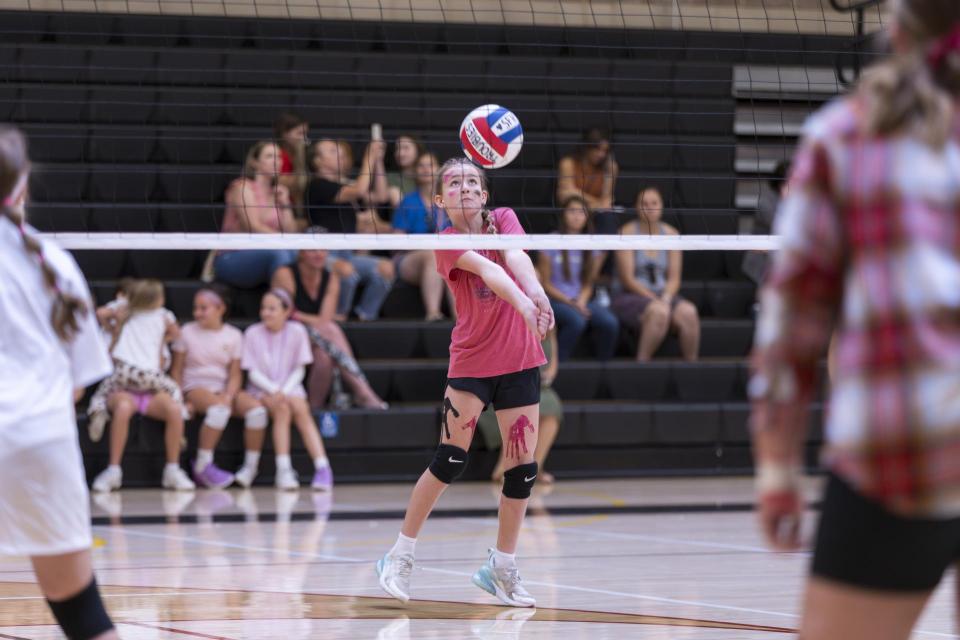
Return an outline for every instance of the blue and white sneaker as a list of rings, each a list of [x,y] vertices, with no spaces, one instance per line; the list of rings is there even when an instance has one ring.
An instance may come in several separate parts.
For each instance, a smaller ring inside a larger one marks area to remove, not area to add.
[[[392,555],[387,553],[376,564],[376,570],[379,577],[379,584],[385,592],[404,603],[409,602],[410,578],[414,564],[414,557],[410,554]]]
[[[472,576],[472,583],[494,596],[507,605],[515,607],[535,607],[536,602],[532,595],[523,587],[518,569],[515,565],[507,567],[495,567],[493,560],[493,549],[489,549],[488,561]]]

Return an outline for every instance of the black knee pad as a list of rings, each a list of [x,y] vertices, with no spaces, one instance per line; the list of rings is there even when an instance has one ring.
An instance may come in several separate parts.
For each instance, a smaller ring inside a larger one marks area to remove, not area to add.
[[[440,444],[430,465],[429,470],[437,479],[446,484],[450,484],[460,476],[465,469],[468,459],[468,455],[467,451],[455,446],[447,444]]]
[[[532,462],[527,464],[519,465],[508,470],[504,474],[504,480],[502,492],[504,496],[515,499],[526,499],[530,497],[531,491],[538,473],[538,466],[537,462]]]
[[[75,596],[63,601],[47,601],[53,614],[64,633],[71,640],[88,640],[115,628],[103,605],[95,579],[93,579],[88,586]]]

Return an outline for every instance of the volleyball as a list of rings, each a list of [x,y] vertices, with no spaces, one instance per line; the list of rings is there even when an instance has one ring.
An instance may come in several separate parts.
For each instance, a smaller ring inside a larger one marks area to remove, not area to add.
[[[521,150],[523,142],[523,131],[519,120],[515,114],[508,109],[495,104],[489,104],[478,107],[469,113],[463,121],[460,128],[461,145],[465,154],[484,168],[493,169],[502,168],[514,160]]]

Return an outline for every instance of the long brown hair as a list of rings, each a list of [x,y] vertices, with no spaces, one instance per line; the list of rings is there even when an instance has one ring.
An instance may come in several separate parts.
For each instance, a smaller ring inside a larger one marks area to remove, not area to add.
[[[570,233],[566,226],[564,217],[566,209],[572,205],[579,204],[585,211],[587,220],[584,229],[578,233],[593,233],[594,228],[592,212],[585,199],[580,196],[574,195],[566,199],[562,204],[562,209],[559,223],[560,231],[565,234]],[[584,282],[592,271],[593,263],[593,252],[589,250],[583,250],[580,274],[579,273],[580,281]],[[566,250],[560,250],[562,272],[565,280],[569,281],[571,278],[569,252]]]
[[[960,48],[954,39],[960,37],[960,3],[956,0],[893,0],[891,11],[894,22],[907,49],[883,60],[865,73],[858,89],[866,105],[865,124],[869,133],[879,135],[910,133],[937,149],[942,148],[950,135],[954,112],[953,101],[960,92]]]
[[[436,178],[434,186],[434,195],[442,195],[443,179],[443,175],[450,169],[457,166],[470,166],[476,169],[480,177],[482,189],[488,191],[488,183],[486,174],[483,169],[478,166],[469,159],[465,157],[455,157],[447,160],[441,166]],[[485,207],[481,210],[482,224],[482,233],[497,234],[498,230],[489,210]]]
[[[54,331],[61,340],[70,341],[76,336],[78,329],[78,316],[88,309],[84,301],[63,291],[59,286],[57,273],[45,258],[42,245],[25,227],[23,207],[14,201],[19,195],[18,191],[30,170],[26,139],[20,131],[13,127],[0,125],[0,214],[17,226],[20,231],[24,247],[29,253],[35,255],[47,289],[53,294],[54,298],[51,312],[51,321]]]

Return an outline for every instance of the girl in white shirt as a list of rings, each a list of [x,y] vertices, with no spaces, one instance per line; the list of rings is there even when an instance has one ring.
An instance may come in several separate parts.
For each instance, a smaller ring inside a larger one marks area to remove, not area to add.
[[[71,638],[106,640],[118,637],[100,599],[92,569],[89,501],[77,435],[73,400],[88,385],[110,374],[111,364],[94,315],[92,301],[85,282],[71,256],[51,243],[37,239],[23,221],[29,170],[25,138],[13,127],[0,126],[0,256],[0,316],[4,328],[0,333],[0,555],[30,555],[40,588],[64,634]]]
[[[120,326],[112,354],[114,361],[114,373],[100,384],[90,402],[88,410],[90,417],[89,429],[91,440],[96,441],[102,437],[111,397],[123,392],[138,394],[144,401],[140,413],[148,413],[149,397],[144,398],[145,394],[153,394],[159,398],[172,400],[174,411],[164,410],[166,459],[162,480],[162,488],[176,490],[191,490],[196,487],[179,465],[179,457],[184,428],[183,420],[187,414],[179,384],[162,371],[163,351],[168,342],[179,337],[179,328],[173,313],[164,308],[163,284],[155,280],[140,280],[131,287],[127,307],[127,316]],[[130,415],[126,411],[114,415],[110,448],[110,464],[93,482],[94,492],[106,492],[120,488],[122,481],[120,462],[125,447]]]

